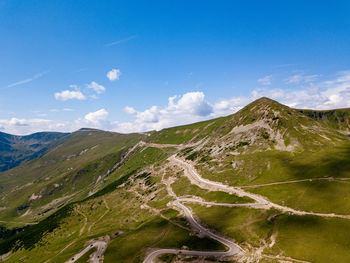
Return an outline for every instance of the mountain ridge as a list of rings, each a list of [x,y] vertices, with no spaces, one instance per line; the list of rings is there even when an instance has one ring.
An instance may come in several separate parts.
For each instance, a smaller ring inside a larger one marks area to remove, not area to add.
[[[0,171],[4,171],[12,168],[22,163],[39,157],[46,153],[49,149],[51,144],[69,134],[68,133],[50,132],[39,132],[28,135],[21,136],[17,135],[13,135],[6,133],[0,132]]]
[[[8,263],[25,258],[27,262],[42,262],[50,260],[65,262],[87,247],[103,241],[107,249],[104,256],[104,262],[140,262],[147,257],[150,248],[175,248],[185,246],[192,250],[223,250],[215,241],[201,236],[191,222],[198,219],[198,224],[204,223],[205,227],[232,239],[253,258],[242,262],[257,262],[267,255],[280,259],[306,260],[311,262],[347,262],[341,259],[350,257],[347,245],[348,237],[342,237],[343,229],[350,229],[348,197],[350,190],[347,182],[350,178],[350,138],[333,126],[267,98],[262,98],[251,103],[236,113],[228,116],[191,124],[146,133],[122,134],[88,128],[74,132],[64,137],[42,157],[32,160],[0,174],[0,222],[4,222],[6,238],[0,240],[0,254],[9,252]],[[172,257],[165,255],[158,259],[163,262],[183,262],[181,255]],[[310,255],[308,248],[310,244],[320,253]],[[336,247],[326,246],[329,234]],[[295,243],[303,244],[297,251],[291,249]],[[193,175],[203,179],[195,184]],[[338,255],[335,261],[329,255]],[[251,204],[255,199],[262,202]],[[335,241],[334,236],[341,236]]]

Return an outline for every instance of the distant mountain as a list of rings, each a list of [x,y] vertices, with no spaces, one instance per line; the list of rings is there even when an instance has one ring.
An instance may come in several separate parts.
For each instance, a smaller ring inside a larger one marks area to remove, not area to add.
[[[39,152],[46,147],[46,153],[36,159],[0,173],[0,258],[7,262],[85,262],[89,259],[103,258],[103,262],[151,262],[152,254],[159,252],[158,262],[238,262],[331,262],[348,263],[350,256],[349,244],[350,218],[350,164],[349,109],[323,111],[294,109],[267,98],[260,98],[231,115],[201,122],[144,133],[122,134],[86,128],[56,139],[53,134],[41,133],[23,137],[1,134],[1,151],[14,153],[28,149]],[[221,254],[227,244],[233,242],[242,249],[242,253],[232,258]],[[191,257],[181,254],[187,250],[200,251],[198,259],[195,252]],[[164,248],[174,252],[182,249],[178,255],[163,255]],[[207,258],[203,257],[203,252],[221,250]],[[88,251],[97,246],[95,252]]]
[[[5,171],[12,168],[17,166],[22,163],[39,157],[46,153],[50,145],[68,134],[69,133],[49,132],[40,132],[25,136],[18,136],[0,132],[0,171]]]
[[[313,110],[307,110],[303,109],[299,110],[298,111],[303,114],[318,121],[325,123],[329,127],[337,129],[337,130],[345,133],[350,134],[350,108],[342,108],[344,109],[325,110],[321,111]]]

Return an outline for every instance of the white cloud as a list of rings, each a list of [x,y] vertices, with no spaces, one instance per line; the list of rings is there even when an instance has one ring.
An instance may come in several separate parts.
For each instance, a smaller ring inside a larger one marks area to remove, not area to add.
[[[54,113],[61,112],[59,111],[67,112],[74,111],[74,109],[68,108],[64,108],[60,110],[58,109],[50,109],[49,111]]]
[[[60,131],[64,132],[74,130],[76,127],[73,126],[71,122],[58,121],[38,118],[29,119],[17,118],[12,118],[10,119],[0,119],[0,126],[3,127],[3,131],[8,133],[21,135],[28,134],[41,131]]]
[[[272,76],[273,75],[269,75],[267,76],[266,76],[257,80],[260,84],[265,85],[269,85],[271,84]]]
[[[285,79],[285,82],[290,84],[291,83],[296,83],[294,84],[303,83],[309,83],[314,81],[318,79],[319,77],[320,76],[316,74],[312,75],[296,74],[295,75],[289,76],[289,77]]]
[[[118,122],[113,123],[114,130],[121,132],[129,132],[153,130],[158,130],[166,127],[203,120],[212,117],[213,110],[213,106],[205,100],[205,96],[203,92],[190,92],[180,96],[173,96],[168,99],[168,103],[166,107],[153,106],[143,111],[138,111],[133,108],[128,106],[124,108],[124,111],[135,116],[135,120],[132,122],[126,122],[122,123]]]
[[[251,98],[247,97],[239,96],[241,97],[234,97],[223,99],[221,99],[213,105],[213,117],[223,116],[231,114],[238,111],[239,110],[253,100]]]
[[[119,80],[120,77],[122,73],[121,72],[119,69],[113,69],[111,70],[106,74],[107,78],[111,81]]]
[[[311,83],[298,89],[289,90],[285,89],[266,89],[254,90],[252,93],[255,98],[263,96],[267,96],[291,107],[300,108],[319,109],[317,110],[350,107],[350,71],[344,71],[339,73],[338,73],[336,78],[331,80],[314,83]],[[304,82],[306,80],[300,80]]]
[[[124,106],[124,111],[129,114],[136,114],[137,112],[134,108],[127,106],[125,108]]]
[[[125,111],[135,116],[135,121],[120,123],[118,122],[114,123],[114,130],[122,132],[157,130],[168,127],[185,124],[221,116],[232,114],[251,102],[261,97],[268,97],[291,107],[298,108],[304,108],[321,110],[348,107],[350,107],[350,71],[344,71],[339,73],[335,79],[316,83],[310,81],[316,81],[319,75],[304,76],[303,80],[304,85],[298,89],[280,89],[262,88],[253,90],[249,96],[245,96],[226,98],[221,99],[215,103],[211,104],[205,100],[204,92],[190,92],[180,96],[169,97],[167,106],[162,108],[157,106],[153,106],[143,111],[137,111],[133,108],[129,107]]]
[[[104,92],[105,91],[105,87],[101,85],[100,85],[94,81],[93,81],[89,84],[87,84],[87,88],[94,90],[97,94],[100,94]]]
[[[57,92],[54,95],[56,100],[66,101],[67,100],[74,99],[81,100],[85,100],[86,98],[84,94],[81,91],[77,90],[63,90],[65,91]]]
[[[31,82],[36,79],[40,78],[49,72],[50,71],[46,71],[44,72],[43,72],[36,74],[33,76],[27,79],[22,80],[14,83],[10,84],[7,86],[8,88],[13,87],[24,84]]]
[[[304,82],[299,88],[295,87],[293,89],[271,88],[266,87],[253,90],[246,96],[223,98],[213,103],[206,101],[204,92],[190,92],[180,95],[169,97],[166,106],[153,105],[144,110],[138,110],[129,106],[124,107],[124,111],[129,114],[132,120],[127,122],[110,121],[108,118],[109,115],[107,110],[101,109],[87,114],[81,118],[71,121],[58,121],[43,119],[30,119],[12,118],[5,120],[0,120],[0,126],[3,131],[16,134],[25,134],[44,130],[49,131],[72,131],[84,127],[96,128],[121,132],[136,132],[154,130],[159,130],[163,128],[191,123],[234,113],[246,105],[254,100],[264,96],[269,97],[282,103],[295,108],[324,109],[329,109],[346,107],[350,107],[350,71],[344,71],[339,73],[334,77],[325,81],[315,81],[311,83]]]
[[[71,132],[79,129],[85,127],[95,128],[102,129],[111,129],[109,122],[107,119],[109,113],[104,109],[100,109],[100,110],[86,114],[83,118],[81,118],[71,121],[66,121],[54,120],[39,118],[34,118],[30,119],[20,118],[0,119],[0,126],[4,132],[21,135],[35,133],[33,132],[46,131]]]
[[[85,115],[84,119],[88,122],[95,124],[97,124],[101,122],[106,121],[108,116],[108,112],[104,109],[100,109],[100,110],[93,112],[91,112]]]
[[[107,44],[104,46],[111,46],[118,45],[120,44],[136,38],[138,36],[134,35],[123,39],[121,39]]]

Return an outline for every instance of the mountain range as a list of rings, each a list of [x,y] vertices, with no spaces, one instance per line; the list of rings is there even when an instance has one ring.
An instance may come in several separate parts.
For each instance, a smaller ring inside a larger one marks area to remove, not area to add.
[[[350,108],[321,111],[291,108],[267,98],[260,98],[232,115],[197,123],[142,133],[123,134],[86,128],[70,133],[41,132],[26,136],[18,136],[0,133],[0,240],[0,258],[7,262],[253,262],[349,262],[350,256],[348,232],[350,224]]]

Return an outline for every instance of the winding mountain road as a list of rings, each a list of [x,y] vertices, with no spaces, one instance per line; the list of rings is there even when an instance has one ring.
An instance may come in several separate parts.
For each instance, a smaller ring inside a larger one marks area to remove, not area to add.
[[[261,209],[269,209],[273,208],[285,212],[298,215],[311,215],[325,217],[334,217],[350,219],[350,215],[343,215],[320,213],[316,213],[296,210],[291,208],[279,205],[271,202],[267,199],[261,196],[245,191],[238,187],[228,186],[218,182],[214,182],[203,178],[199,175],[191,164],[173,155],[168,160],[184,168],[185,175],[189,178],[192,183],[202,188],[209,189],[213,189],[230,193],[231,195],[233,193],[241,197],[248,197],[254,200],[255,203],[234,204],[226,203],[219,203],[203,201],[192,198],[179,198],[172,202],[173,205],[179,208],[183,211],[186,218],[199,232],[217,241],[226,246],[228,250],[224,252],[208,251],[195,251],[179,249],[158,249],[148,254],[143,263],[153,263],[158,256],[165,254],[177,254],[199,256],[210,256],[221,257],[238,255],[244,253],[244,251],[240,246],[229,240],[214,233],[200,225],[194,218],[191,212],[183,203],[198,203],[203,205],[233,207],[247,207]]]
[[[219,236],[207,229],[200,225],[194,218],[190,210],[184,205],[180,202],[196,202],[194,201],[200,202],[199,200],[193,199],[184,199],[178,199],[172,202],[173,205],[178,207],[183,211],[185,216],[189,223],[193,225],[199,232],[217,241],[226,246],[229,250],[223,252],[219,251],[197,251],[178,249],[159,249],[154,251],[147,256],[143,262],[144,263],[151,263],[159,256],[165,254],[177,254],[199,256],[206,256],[223,257],[236,255],[244,251],[240,246],[229,240]]]
[[[273,208],[280,211],[289,213],[297,215],[311,215],[323,217],[333,217],[346,219],[350,219],[350,215],[335,214],[311,212],[297,210],[292,208],[276,204],[261,196],[253,193],[248,192],[238,187],[228,186],[218,182],[214,182],[207,179],[202,178],[196,171],[194,167],[189,163],[175,156],[173,156],[168,159],[183,167],[185,171],[185,175],[189,178],[191,182],[202,188],[213,188],[230,193],[233,193],[241,197],[248,197],[256,201],[255,205],[250,207],[254,208],[265,209],[269,209]]]
[[[192,164],[185,161],[173,155],[168,160],[172,163],[184,168],[184,173],[192,183],[204,189],[221,191],[236,195],[240,197],[248,197],[254,200],[254,203],[244,203],[240,204],[208,202],[192,198],[178,198],[170,188],[172,195],[176,199],[168,203],[181,210],[189,223],[202,234],[207,236],[223,244],[228,249],[225,251],[197,251],[181,249],[157,249],[148,254],[142,263],[153,263],[156,258],[161,255],[168,254],[202,256],[213,256],[219,258],[244,255],[245,251],[236,243],[217,234],[199,224],[195,219],[191,211],[182,203],[197,203],[202,205],[232,207],[247,207],[259,209],[269,209],[273,208],[280,211],[298,215],[311,215],[325,217],[334,217],[350,219],[350,215],[344,215],[321,213],[317,213],[297,210],[276,204],[264,197],[253,193],[248,192],[239,187],[228,186],[221,183],[202,178],[195,169]],[[96,241],[88,246],[65,263],[75,262],[92,248],[97,247],[97,251],[90,257],[90,262],[95,263],[99,263],[104,251],[106,250],[107,242],[103,241]],[[148,147],[147,146],[160,148],[169,147],[173,147],[173,145],[163,145],[140,142],[137,146],[133,147],[132,151],[138,146]],[[176,148],[183,148],[182,144]],[[321,180],[330,180],[326,179]]]
[[[98,249],[95,251],[90,259],[90,263],[99,263],[107,246],[107,242],[103,241],[97,241],[89,245],[81,251],[75,255],[69,260],[64,263],[71,263],[75,262],[86,253],[91,249],[96,248]]]

